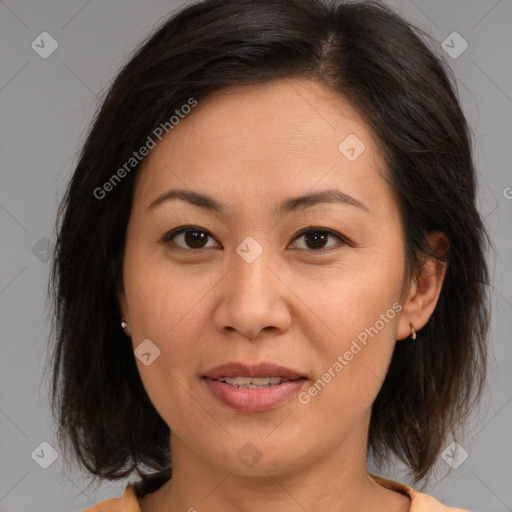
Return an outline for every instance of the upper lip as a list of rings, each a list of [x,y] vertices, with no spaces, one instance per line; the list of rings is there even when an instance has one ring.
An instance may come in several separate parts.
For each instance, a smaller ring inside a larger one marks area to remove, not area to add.
[[[306,379],[306,376],[299,372],[270,362],[264,362],[253,365],[246,364],[239,362],[231,362],[217,366],[205,372],[204,377],[214,380],[223,377],[235,377],[240,376],[260,378],[267,377],[279,377],[294,380],[302,377]]]

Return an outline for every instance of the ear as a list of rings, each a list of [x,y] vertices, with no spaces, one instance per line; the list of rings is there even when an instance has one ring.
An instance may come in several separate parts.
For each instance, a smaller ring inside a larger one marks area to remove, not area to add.
[[[420,330],[427,322],[435,309],[442,287],[446,271],[447,265],[446,261],[441,261],[430,255],[422,266],[419,276],[411,278],[410,286],[400,317],[398,326],[397,337],[399,340],[407,338],[411,333],[411,328],[408,322],[412,322],[416,331]],[[445,257],[449,248],[449,243],[448,238],[445,233],[439,231],[431,232],[426,235],[427,240],[433,252],[440,256]]]

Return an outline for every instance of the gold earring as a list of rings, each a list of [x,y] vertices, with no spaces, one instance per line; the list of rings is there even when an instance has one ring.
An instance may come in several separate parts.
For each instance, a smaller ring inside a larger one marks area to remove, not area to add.
[[[409,322],[409,326],[411,327],[411,335],[412,340],[415,340],[416,338],[416,331],[412,322]]]

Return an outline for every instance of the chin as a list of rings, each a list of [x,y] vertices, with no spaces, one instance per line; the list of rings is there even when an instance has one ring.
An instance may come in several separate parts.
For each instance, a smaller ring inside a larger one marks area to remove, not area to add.
[[[251,477],[260,477],[267,478],[272,475],[278,475],[297,470],[300,464],[296,450],[292,453],[288,453],[288,450],[282,449],[284,445],[277,446],[273,445],[269,441],[260,443],[248,441],[245,443],[236,443],[239,448],[232,450],[233,445],[231,444],[227,453],[219,454],[218,458],[214,453],[211,459],[215,465],[219,466],[223,470],[235,475]]]

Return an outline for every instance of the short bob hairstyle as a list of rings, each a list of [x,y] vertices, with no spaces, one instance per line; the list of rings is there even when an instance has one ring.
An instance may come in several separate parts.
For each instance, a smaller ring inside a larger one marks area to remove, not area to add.
[[[222,90],[287,78],[307,78],[323,84],[351,103],[376,134],[378,147],[387,165],[387,178],[395,191],[403,223],[407,277],[418,275],[427,257],[441,257],[430,252],[424,234],[442,230],[449,239],[446,274],[437,306],[415,342],[398,341],[384,383],[373,405],[367,452],[378,465],[392,456],[406,464],[416,483],[428,476],[442,450],[479,403],[486,380],[487,334],[489,321],[488,272],[485,250],[491,243],[476,205],[476,174],[472,154],[472,136],[460,106],[453,72],[431,45],[431,38],[382,3],[324,0],[205,0],[182,7],[153,32],[116,76],[93,121],[57,215],[57,235],[49,286],[52,302],[52,376],[50,400],[62,448],[80,461],[94,478],[114,480],[128,477],[135,470],[145,483],[156,470],[171,475],[170,430],[154,408],[139,377],[131,343],[122,330],[117,292],[123,289],[122,268],[125,237],[139,164],[128,170],[119,183],[112,184],[107,198],[98,192],[146,141],[156,128],[165,123],[192,97],[198,102]]]

